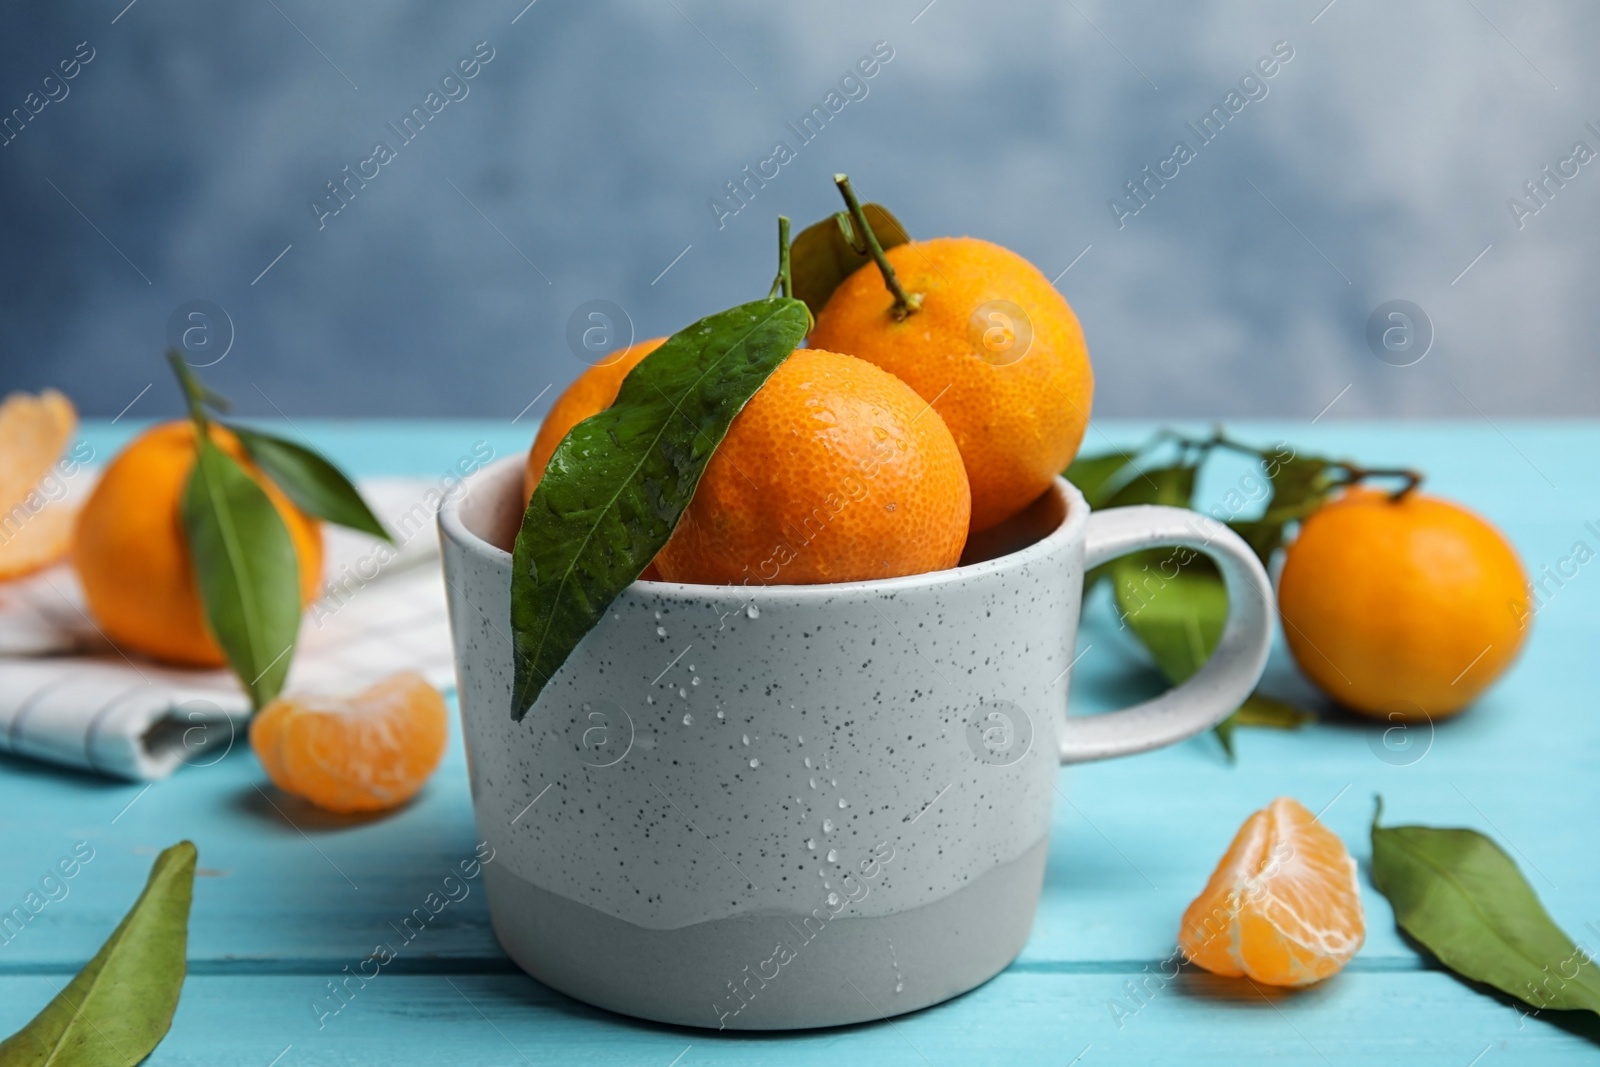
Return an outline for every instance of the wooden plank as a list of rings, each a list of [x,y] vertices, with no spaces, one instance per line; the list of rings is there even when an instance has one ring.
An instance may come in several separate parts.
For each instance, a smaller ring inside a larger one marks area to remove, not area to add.
[[[314,1006],[325,992],[326,973],[244,977],[190,976],[171,1031],[148,1062],[151,1067],[228,1064],[243,1067],[300,1067],[417,1063],[522,1067],[529,1064],[777,1067],[796,1064],[853,1063],[898,1067],[1048,1064],[1052,1067],[1257,1062],[1314,1067],[1404,1062],[1410,1067],[1455,1067],[1530,1064],[1552,1067],[1596,1061],[1594,1045],[1580,1035],[1491,1003],[1442,974],[1358,970],[1292,996],[1261,995],[1249,987],[1187,972],[1163,988],[1145,974],[1014,971],[957,1000],[883,1024],[776,1035],[748,1035],[654,1025],[591,1009],[520,975],[381,976],[356,991],[338,1014],[326,1016]],[[0,1032],[19,1026],[52,995],[43,976],[0,978]],[[1141,1004],[1128,987],[1144,980]]]

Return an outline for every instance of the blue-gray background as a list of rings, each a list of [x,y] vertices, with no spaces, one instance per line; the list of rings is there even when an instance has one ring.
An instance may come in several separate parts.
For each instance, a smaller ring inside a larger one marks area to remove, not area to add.
[[[1402,4],[1357,0],[1211,4],[941,0],[759,4],[719,0],[478,0],[446,4],[97,0],[93,3],[9,5],[0,17],[0,114],[22,106],[53,66],[86,40],[95,58],[0,153],[0,389],[60,386],[90,415],[147,417],[178,410],[161,356],[174,308],[198,298],[225,308],[236,336],[207,380],[253,414],[537,416],[582,366],[565,341],[569,315],[593,298],[623,305],[643,337],[763,293],[772,274],[774,214],[810,222],[839,206],[828,175],[847,169],[866,196],[890,203],[917,236],[972,233],[1010,245],[1054,278],[1083,319],[1097,370],[1097,415],[1346,417],[1381,414],[1480,417],[1599,413],[1600,162],[1583,167],[1519,228],[1506,201],[1583,141],[1600,151],[1599,8],[1486,0]],[[1295,56],[1150,204],[1119,229],[1106,202],[1180,138],[1281,40]],[[322,230],[308,204],[345,165],[357,165],[478,41],[494,50],[483,71]],[[1436,337],[1422,362],[1400,368],[1373,355],[1365,328],[1374,308],[1398,298],[1424,309]],[[785,127],[814,107],[878,40],[895,56],[809,145]],[[782,139],[798,156],[722,229],[707,202]]]

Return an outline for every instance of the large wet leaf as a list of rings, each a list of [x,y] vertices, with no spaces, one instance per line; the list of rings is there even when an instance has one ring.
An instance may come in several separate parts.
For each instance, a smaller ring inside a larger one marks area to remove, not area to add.
[[[794,296],[804,302],[815,316],[819,314],[836,288],[851,274],[873,261],[861,236],[857,233],[848,212],[841,211],[804,229],[792,242],[790,257]],[[884,251],[909,241],[906,230],[889,210],[876,203],[866,203],[861,210]]]
[[[1457,974],[1499,990],[1535,1008],[1600,1011],[1600,975],[1590,957],[1555,924],[1511,858],[1489,838],[1471,829],[1377,825],[1383,809],[1380,799],[1371,830],[1373,883],[1392,905],[1398,926]]]
[[[514,546],[510,620],[515,658],[512,716],[520,720],[534,704],[547,683],[622,590],[634,581],[666,543],[733,418],[802,340],[810,322],[806,306],[797,299],[753,301],[698,321],[673,336],[629,373],[612,407],[578,424],[557,447],[528,505]]]
[[[392,539],[350,480],[335,466],[315,451],[281,437],[235,425],[230,425],[251,458],[300,510],[333,523],[363,532],[387,541]]]
[[[261,707],[280,692],[292,657],[301,615],[299,572],[295,549],[288,530],[268,496],[239,463],[206,438],[198,438],[196,461],[182,500],[182,521],[207,624],[255,707]]]
[[[184,840],[162,852],[155,860],[145,888],[134,905],[90,962],[24,1028],[0,1044],[0,1063],[8,1067],[132,1067],[146,1058],[168,1032],[186,974],[187,931],[197,854],[194,844]]]

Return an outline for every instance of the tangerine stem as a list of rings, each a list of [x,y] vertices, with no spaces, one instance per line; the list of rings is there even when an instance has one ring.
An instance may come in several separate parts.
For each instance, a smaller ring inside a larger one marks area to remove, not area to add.
[[[779,280],[783,297],[792,299],[791,247],[790,238],[791,220],[786,216],[779,215],[778,219],[779,239]]]
[[[169,348],[166,354],[168,362],[178,380],[190,417],[202,437],[208,434],[208,418],[204,409],[205,390],[179,352],[174,348]]]
[[[855,227],[859,230],[869,252],[879,269],[887,288],[895,298],[890,312],[896,320],[902,320],[919,309],[923,299],[921,294],[907,292],[899,280],[882,247],[866,218],[862,207],[846,174],[835,174],[834,179],[847,205]]]

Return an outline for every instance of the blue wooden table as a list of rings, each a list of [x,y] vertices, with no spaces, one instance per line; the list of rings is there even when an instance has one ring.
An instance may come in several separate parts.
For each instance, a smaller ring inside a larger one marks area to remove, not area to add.
[[[81,841],[95,857],[19,935],[0,946],[0,1033],[20,1027],[94,952],[135,896],[157,851],[186,837],[201,854],[191,924],[189,976],[172,1029],[150,1064],[643,1064],[1144,1064],[1157,1062],[1398,1063],[1452,1067],[1600,1062],[1592,1019],[1526,1015],[1427,964],[1395,933],[1390,909],[1365,878],[1373,794],[1384,795],[1389,821],[1475,826],[1505,844],[1556,918],[1580,943],[1600,948],[1600,861],[1594,812],[1600,797],[1600,562],[1548,589],[1522,661],[1466,715],[1401,742],[1335,711],[1304,732],[1241,731],[1234,765],[1207,736],[1150,755],[1063,771],[1043,900],[1026,950],[1010,969],[972,994],[890,1023],[764,1037],[650,1025],[590,1008],[526,978],[498,951],[480,887],[448,908],[336,1014],[318,1017],[328,984],[367,957],[475,845],[459,729],[443,765],[416,802],[386,817],[359,822],[322,815],[273,792],[243,740],[226,759],[145,788],[15,760],[0,761],[0,911],[8,911]],[[1273,997],[1187,968],[1172,982],[1155,977],[1172,954],[1178,920],[1245,816],[1281,793],[1296,796],[1342,836],[1362,866],[1368,943],[1341,975],[1307,991]],[[1371,465],[1411,464],[1428,471],[1430,488],[1480,509],[1511,536],[1536,580],[1583,542],[1600,549],[1600,423],[1482,421],[1438,424],[1241,423],[1231,427],[1242,439],[1345,454]],[[443,476],[481,440],[505,456],[528,445],[528,423],[301,423],[299,428],[353,473]],[[1080,714],[1106,710],[1157,690],[1159,685],[1098,596],[1087,608],[1073,706]],[[1316,702],[1280,649],[1268,670],[1270,692]],[[1137,442],[1150,425],[1106,422],[1093,428],[1086,448]],[[102,459],[133,429],[123,424],[85,428]],[[1219,499],[1244,468],[1211,477],[1201,493]]]

